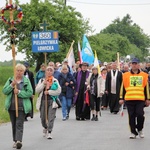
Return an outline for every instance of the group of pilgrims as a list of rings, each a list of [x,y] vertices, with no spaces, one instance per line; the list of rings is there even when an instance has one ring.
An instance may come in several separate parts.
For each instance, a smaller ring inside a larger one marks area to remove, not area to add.
[[[22,64],[17,64],[15,67],[15,77],[10,77],[5,84],[3,88],[3,93],[7,96],[5,104],[5,107],[9,114],[12,125],[12,132],[14,144],[12,148],[21,149],[22,145],[23,132],[24,126],[24,121],[28,121],[28,117],[33,118],[34,114],[33,105],[33,100],[36,92],[38,96],[36,103],[36,108],[40,113],[41,125],[43,128],[43,132],[44,136],[48,139],[52,139],[52,133],[54,122],[56,117],[57,105],[56,101],[60,100],[61,104],[62,116],[62,121],[67,121],[72,107],[74,107],[75,111],[75,120],[80,121],[84,121],[89,120],[94,121],[98,121],[101,110],[109,110],[111,114],[117,114],[120,110],[119,97],[122,80],[122,75],[126,72],[131,71],[130,62],[126,63],[120,63],[119,70],[118,67],[117,61],[108,63],[106,62],[99,64],[100,70],[100,74],[98,68],[85,62],[80,63],[78,60],[72,68],[68,65],[68,61],[66,57],[62,63],[58,62],[55,63],[51,61],[47,65],[41,64],[39,71],[35,75],[30,69],[30,65],[27,61]],[[150,63],[142,63],[139,65],[139,69],[147,73],[150,73]],[[16,94],[18,99],[18,116],[16,116],[15,98]],[[126,108],[125,104],[123,108]]]

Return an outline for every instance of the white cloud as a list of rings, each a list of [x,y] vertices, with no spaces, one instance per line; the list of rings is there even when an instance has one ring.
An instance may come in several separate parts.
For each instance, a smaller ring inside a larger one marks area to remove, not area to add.
[[[82,13],[84,18],[89,18],[90,20],[90,24],[96,29],[96,33],[103,29],[111,23],[112,23],[112,21],[118,17],[122,19],[127,14],[129,14],[131,16],[131,20],[133,20],[133,22],[137,24],[143,29],[146,34],[150,35],[150,27],[149,29],[150,24],[150,20],[148,19],[149,17],[150,11],[149,6],[150,8],[150,1],[146,0],[141,1],[139,0],[121,0],[123,1],[117,0],[100,0],[102,1],[96,0],[73,0],[68,1],[68,5],[70,5],[76,8],[76,10]],[[115,4],[122,4],[142,4],[149,3],[149,5],[112,5]],[[74,3],[70,1],[73,1],[91,3],[91,4],[78,3]],[[109,5],[95,5],[92,3],[105,4],[111,4]]]

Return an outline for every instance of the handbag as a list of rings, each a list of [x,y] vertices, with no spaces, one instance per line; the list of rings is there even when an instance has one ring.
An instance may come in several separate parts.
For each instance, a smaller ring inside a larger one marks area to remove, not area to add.
[[[53,100],[52,107],[54,109],[58,108],[58,106],[55,100],[54,102]]]
[[[61,109],[62,105],[59,98],[58,99],[57,97],[56,102],[58,106],[59,109],[60,107]]]

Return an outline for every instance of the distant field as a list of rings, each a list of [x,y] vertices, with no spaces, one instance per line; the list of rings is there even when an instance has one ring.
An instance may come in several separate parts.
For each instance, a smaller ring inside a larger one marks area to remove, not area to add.
[[[3,123],[11,121],[9,120],[9,116],[7,111],[6,111],[4,107],[5,101],[6,96],[2,93],[2,89],[5,83],[9,77],[13,76],[14,72],[13,74],[13,67],[4,67],[0,66],[0,124]],[[37,94],[34,99],[34,111],[35,109],[35,105],[37,97]]]
[[[9,67],[11,66],[7,67],[1,66],[0,69],[0,86],[4,85],[8,78],[12,76],[13,76],[13,67]]]

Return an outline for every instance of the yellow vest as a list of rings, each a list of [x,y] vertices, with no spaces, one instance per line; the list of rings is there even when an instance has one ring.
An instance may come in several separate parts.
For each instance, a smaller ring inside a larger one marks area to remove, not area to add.
[[[139,74],[132,74],[131,72],[127,72],[123,74],[123,85],[125,89],[126,92],[125,95],[124,99],[127,100],[143,100],[144,102],[145,98],[145,95],[144,90],[148,83],[148,74],[144,72],[141,71]],[[148,93],[148,95],[149,95],[149,89],[148,88],[146,92]],[[148,98],[150,97],[148,96]]]

